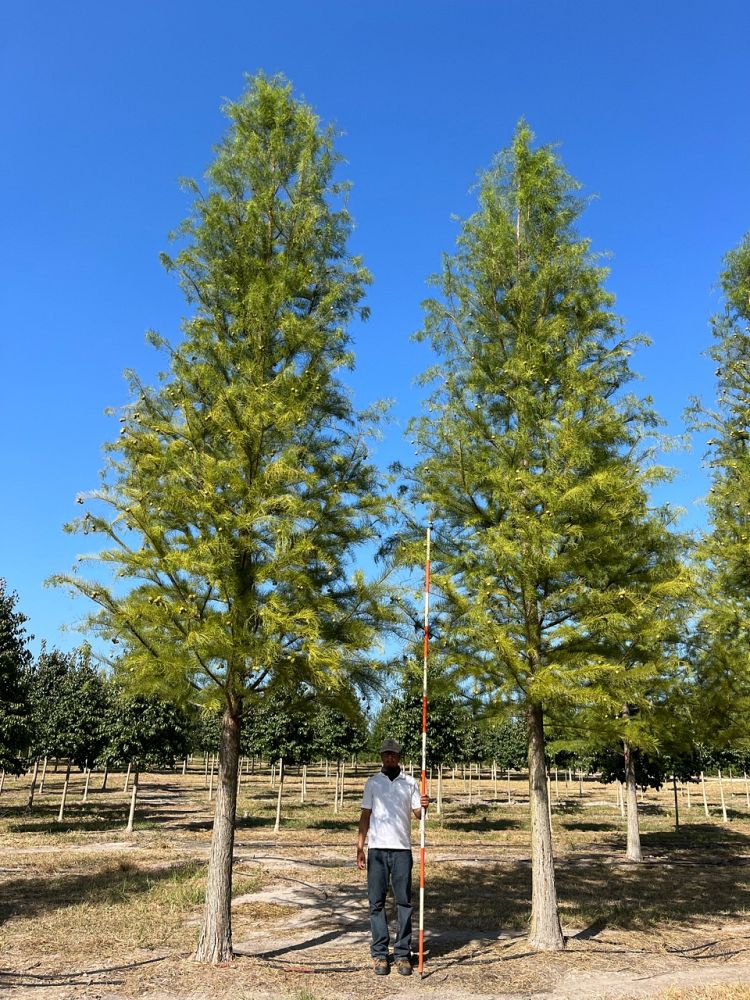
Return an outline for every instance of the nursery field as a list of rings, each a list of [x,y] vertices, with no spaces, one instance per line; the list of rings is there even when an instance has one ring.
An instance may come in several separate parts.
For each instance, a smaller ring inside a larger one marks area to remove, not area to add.
[[[6,777],[0,800],[0,989],[17,998],[104,1000],[145,997],[155,1000],[358,1000],[418,993],[433,998],[613,998],[658,997],[671,1000],[750,999],[750,811],[743,777],[722,783],[728,822],[723,821],[718,780],[706,780],[708,818],[699,786],[678,787],[679,829],[675,828],[674,789],[648,790],[640,803],[644,863],[635,866],[624,862],[625,832],[617,787],[561,773],[550,781],[559,902],[568,947],[562,954],[531,954],[523,938],[529,914],[530,878],[526,775],[444,773],[441,815],[432,806],[428,824],[426,977],[374,979],[370,968],[365,878],[354,863],[360,792],[375,764],[346,767],[343,801],[334,812],[335,770],[309,766],[303,803],[300,775],[290,770],[284,783],[279,830],[275,831],[278,789],[268,767],[241,775],[236,839],[233,924],[237,960],[223,968],[199,966],[190,960],[200,918],[213,806],[203,758],[193,758],[187,771],[141,774],[133,833],[125,832],[131,799],[121,773],[110,774],[105,792],[99,774],[92,774],[85,803],[83,774],[72,773],[63,823],[56,822],[65,769],[49,770],[29,812],[26,807],[30,777]]]

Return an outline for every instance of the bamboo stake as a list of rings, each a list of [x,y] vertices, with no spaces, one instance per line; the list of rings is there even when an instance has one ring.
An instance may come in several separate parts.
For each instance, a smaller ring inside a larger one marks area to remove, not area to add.
[[[87,802],[91,770],[87,765],[86,770],[85,784],[82,798],[82,802]]]
[[[128,820],[126,831],[132,834],[134,827],[134,821],[139,782],[139,765],[136,763],[133,780],[131,797]]]
[[[65,777],[62,791],[57,823],[62,823],[63,821],[66,801],[69,783],[71,764],[68,758]]]
[[[213,754],[211,757],[211,766],[209,778],[208,795],[208,801],[211,802],[213,798],[213,791],[214,769],[215,764]]]
[[[38,758],[35,758],[33,772],[29,792],[26,809],[30,811],[32,809],[36,785],[39,762]]]
[[[125,794],[127,793],[128,789],[131,772],[131,762],[128,762],[126,774],[124,783],[123,792]]]
[[[700,781],[705,814],[706,818],[709,818],[709,812],[706,793],[706,787],[705,782],[704,773],[702,770],[700,773]]]
[[[48,760],[46,755],[43,760],[42,772],[38,792],[39,795],[43,794]]]
[[[279,758],[278,767],[278,775],[279,779],[278,784],[278,788],[276,814],[274,829],[274,832],[278,833],[280,826],[281,807],[284,778],[284,762],[283,758]]]
[[[0,795],[2,792],[6,773],[4,768],[3,768],[1,773],[0,774]]]
[[[750,809],[750,791],[748,787],[748,779],[747,772],[743,770],[744,783],[745,789],[746,801],[748,809]]]
[[[720,794],[722,813],[723,822],[728,823],[728,818],[725,801],[724,790],[721,770],[719,768],[718,773],[718,778],[719,782]]]

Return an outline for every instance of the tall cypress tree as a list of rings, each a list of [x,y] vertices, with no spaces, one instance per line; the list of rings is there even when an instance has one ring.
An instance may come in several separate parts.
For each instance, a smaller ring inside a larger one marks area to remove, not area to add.
[[[197,699],[222,711],[218,787],[204,916],[195,957],[216,963],[231,958],[231,877],[241,720],[278,689],[336,690],[368,678],[367,653],[383,616],[383,582],[369,582],[352,567],[352,549],[373,539],[385,508],[379,476],[367,456],[371,419],[355,412],[339,373],[352,365],[347,325],[367,312],[361,302],[369,277],[361,262],[346,251],[351,222],[342,200],[346,189],[333,178],[338,161],[331,128],[323,129],[310,107],[294,98],[288,82],[257,76],[240,99],[224,108],[231,122],[202,186],[187,183],[195,198],[191,214],[175,232],[179,252],[162,260],[177,275],[192,313],[183,322],[183,340],[174,348],[154,333],[150,339],[168,355],[168,370],[155,388],[129,374],[133,400],[121,417],[120,438],[111,444],[102,486],[90,496],[93,510],[68,527],[103,537],[107,547],[92,557],[121,577],[113,587],[72,575],[59,579],[91,598],[99,607],[90,624],[101,637],[125,643],[120,662],[138,689]]]
[[[720,281],[724,307],[712,320],[713,343],[708,353],[716,364],[717,396],[713,409],[707,409],[694,399],[690,412],[693,427],[711,431],[708,459],[712,471],[710,491],[707,498],[708,526],[696,551],[696,567],[700,580],[699,604],[700,612],[693,647],[696,670],[696,691],[702,706],[696,716],[711,723],[709,731],[696,733],[698,739],[715,746],[727,745],[738,740],[747,741],[747,728],[750,715],[750,632],[750,232],[737,247],[726,255]],[[722,720],[721,731],[715,726],[718,719]]]
[[[443,631],[453,642],[453,657],[485,698],[522,704],[527,720],[531,826],[532,881],[531,946],[549,951],[564,947],[557,909],[544,754],[544,712],[564,703],[597,705],[614,718],[630,700],[636,683],[624,657],[635,636],[651,646],[658,632],[665,594],[681,592],[680,571],[664,516],[649,510],[648,489],[665,476],[664,470],[648,461],[648,438],[658,423],[650,404],[623,391],[633,376],[628,363],[635,341],[626,337],[604,284],[606,274],[574,227],[583,209],[578,184],[566,173],[551,147],[533,148],[530,129],[521,122],[509,147],[479,181],[479,210],[463,224],[456,251],[435,281],[442,294],[426,303],[425,337],[439,358],[423,379],[432,386],[425,415],[414,423],[415,442],[421,458],[416,470],[415,497],[428,506],[434,518],[433,585],[451,622]]]

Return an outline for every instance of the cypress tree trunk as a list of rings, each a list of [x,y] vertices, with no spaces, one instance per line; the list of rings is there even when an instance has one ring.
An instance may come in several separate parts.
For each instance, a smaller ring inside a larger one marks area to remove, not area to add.
[[[623,741],[625,768],[625,782],[627,813],[627,839],[626,856],[628,861],[641,862],[642,856],[640,838],[637,795],[634,761],[629,743]]]
[[[543,710],[541,705],[531,704],[528,710],[528,729],[529,739],[528,754],[531,831],[532,906],[529,943],[532,948],[539,951],[555,951],[564,949],[564,941],[558,915],[551,829],[547,790],[547,778],[544,754]]]
[[[204,911],[199,940],[194,956],[196,961],[216,964],[232,960],[231,897],[233,852],[236,810],[237,773],[239,758],[241,725],[239,708],[234,713],[227,707],[223,713],[219,759],[219,772]]]

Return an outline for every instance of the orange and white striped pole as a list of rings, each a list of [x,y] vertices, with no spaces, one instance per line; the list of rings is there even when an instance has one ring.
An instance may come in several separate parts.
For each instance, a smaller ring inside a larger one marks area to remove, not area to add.
[[[427,703],[428,679],[427,675],[429,646],[429,617],[431,525],[428,521],[426,536],[426,553],[424,607],[423,656],[422,736],[421,787],[421,795],[425,795],[427,787],[426,776],[427,714]],[[423,976],[424,962],[424,902],[425,880],[425,841],[426,811],[422,806],[420,821],[420,872],[419,895],[419,934],[418,973]]]

